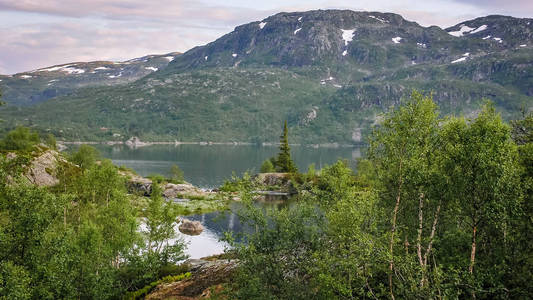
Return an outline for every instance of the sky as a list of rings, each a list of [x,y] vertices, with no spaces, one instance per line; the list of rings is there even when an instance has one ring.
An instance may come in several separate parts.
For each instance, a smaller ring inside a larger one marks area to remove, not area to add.
[[[492,14],[500,14],[518,17],[533,17],[533,0],[341,0],[269,0],[265,1],[241,0],[33,0],[0,0],[0,74],[12,74],[64,63],[85,61],[104,60],[120,61],[151,54],[160,54],[178,51],[183,52],[196,46],[203,45],[233,30],[235,26],[254,21],[258,21],[279,12],[303,11],[317,9],[349,9],[357,11],[376,11],[397,13],[424,26],[436,25],[445,28],[466,20]]]

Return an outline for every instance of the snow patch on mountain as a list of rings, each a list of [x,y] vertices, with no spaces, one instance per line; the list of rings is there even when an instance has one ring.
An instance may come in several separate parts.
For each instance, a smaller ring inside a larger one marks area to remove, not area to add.
[[[342,38],[344,41],[346,47],[350,41],[351,42],[353,40],[355,29],[349,30],[341,29],[342,33]]]
[[[158,68],[152,67],[145,67],[145,69],[154,71],[154,72],[158,70]]]
[[[464,57],[462,57],[458,59],[451,62],[452,64],[462,62],[466,60],[468,58]]]
[[[299,28],[294,31],[294,35],[295,35],[303,28]]]
[[[457,31],[448,32],[449,34],[453,36],[460,37],[464,36],[465,33],[468,33],[476,29],[474,28],[472,28],[466,25],[462,24],[460,25],[460,29]]]
[[[262,22],[258,24],[259,28],[262,29],[264,28],[267,23],[268,22]]]
[[[392,42],[396,43],[394,44],[399,44],[400,42],[403,38],[401,37],[394,37],[393,39],[392,37]]]

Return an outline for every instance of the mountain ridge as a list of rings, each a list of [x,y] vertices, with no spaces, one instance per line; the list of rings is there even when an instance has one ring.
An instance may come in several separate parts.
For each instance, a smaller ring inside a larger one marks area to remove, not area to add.
[[[68,96],[61,96],[24,109],[12,107],[0,114],[2,118],[10,120],[11,126],[26,125],[50,131],[64,139],[98,140],[120,139],[135,135],[147,140],[272,142],[276,140],[280,124],[287,118],[295,143],[359,143],[379,120],[379,114],[398,103],[414,89],[432,92],[443,114],[474,114],[484,98],[491,99],[506,119],[517,117],[522,107],[531,109],[533,101],[533,20],[501,16],[489,16],[472,19],[444,29],[436,26],[423,27],[396,14],[373,12],[357,12],[345,10],[322,10],[305,12],[281,13],[236,27],[233,31],[208,44],[196,47],[176,57],[167,66],[130,82],[112,86],[100,86],[78,89]],[[58,121],[54,116],[67,111],[73,116]]]

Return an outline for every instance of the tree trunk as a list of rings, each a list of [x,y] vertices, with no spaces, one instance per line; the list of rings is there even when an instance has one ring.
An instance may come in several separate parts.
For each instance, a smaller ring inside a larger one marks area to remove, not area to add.
[[[469,271],[472,275],[474,266],[475,261],[476,247],[476,239],[477,225],[474,225],[473,228],[472,242],[471,249],[470,262]]]
[[[396,229],[396,223],[401,197],[401,190],[403,181],[401,177],[400,180],[396,200],[395,207],[394,207],[392,223],[391,232],[391,236],[389,246],[390,255],[389,272],[389,283],[390,293],[391,299],[395,299],[393,291],[392,276],[394,265],[393,252],[394,236]],[[401,163],[400,165],[400,170],[401,168]]]
[[[424,194],[420,192],[419,201],[419,215],[418,213],[419,223],[417,239],[417,254],[421,268],[422,267],[424,266],[422,256],[422,245],[421,247],[422,241],[423,221],[423,202]]]

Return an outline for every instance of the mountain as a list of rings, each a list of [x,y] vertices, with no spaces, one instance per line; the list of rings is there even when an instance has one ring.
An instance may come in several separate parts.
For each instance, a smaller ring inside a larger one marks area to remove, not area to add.
[[[148,140],[217,141],[250,141],[255,142],[276,141],[283,120],[288,119],[292,141],[306,143],[358,143],[380,119],[379,115],[393,105],[397,104],[414,89],[432,92],[443,114],[475,114],[484,98],[492,100],[505,118],[516,118],[523,107],[531,109],[533,103],[533,20],[501,16],[489,16],[467,21],[445,29],[435,26],[423,27],[396,14],[342,10],[320,10],[306,12],[280,13],[259,21],[239,26],[210,44],[194,48],[177,57],[166,67],[127,84],[81,88],[66,96],[61,96],[30,107],[11,106],[3,110],[0,117],[8,121],[9,126],[26,125],[49,131],[64,139],[95,140],[121,139],[135,135]]]
[[[4,95],[4,100],[11,104],[20,105],[33,105],[61,95],[67,95],[80,88],[92,86],[106,86],[126,83],[134,81],[151,73],[167,66],[169,62],[175,59],[180,53],[175,52],[162,55],[150,55],[121,62],[100,61],[88,62],[79,62],[53,66],[49,67],[7,76],[0,75],[0,80]]]

